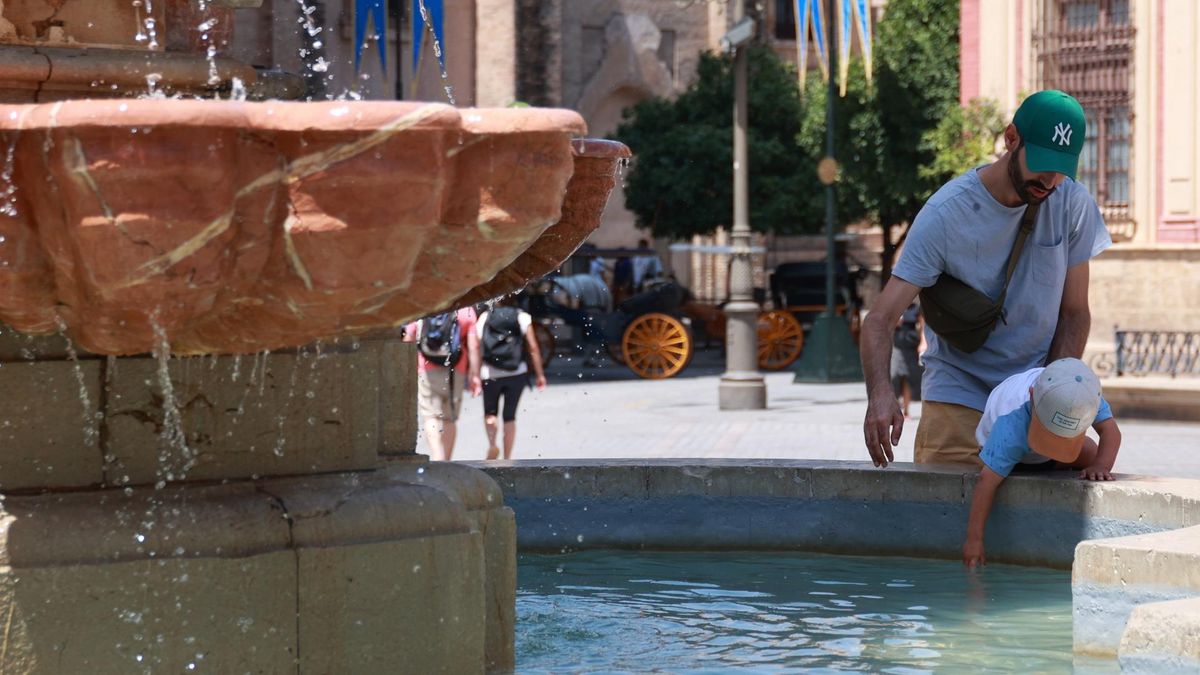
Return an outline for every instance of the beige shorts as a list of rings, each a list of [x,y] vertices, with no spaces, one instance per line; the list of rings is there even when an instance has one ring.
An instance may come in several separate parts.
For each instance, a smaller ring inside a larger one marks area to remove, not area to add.
[[[965,406],[941,402],[926,401],[922,403],[921,416],[915,439],[915,463],[948,463],[981,466],[979,458],[980,447],[974,434],[982,416],[981,412]]]
[[[418,410],[423,419],[437,418],[456,423],[460,413],[465,380],[467,376],[457,371],[453,371],[453,378],[450,377],[451,370],[443,368],[428,370],[421,369],[418,374]]]

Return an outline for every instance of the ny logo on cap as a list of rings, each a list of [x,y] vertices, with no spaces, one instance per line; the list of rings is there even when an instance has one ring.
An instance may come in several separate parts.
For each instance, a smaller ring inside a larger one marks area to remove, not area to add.
[[[1056,125],[1053,137],[1051,142],[1058,142],[1059,145],[1069,146],[1071,141],[1072,129],[1070,125],[1065,123],[1060,123]]]

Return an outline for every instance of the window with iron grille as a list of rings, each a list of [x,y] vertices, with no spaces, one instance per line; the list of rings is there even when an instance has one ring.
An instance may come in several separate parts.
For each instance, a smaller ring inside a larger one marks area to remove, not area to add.
[[[1135,31],[1129,0],[1043,0],[1034,35],[1040,88],[1060,89],[1076,97],[1084,108],[1087,120],[1087,141],[1079,162],[1078,180],[1086,186],[1099,204],[1114,239],[1129,240],[1136,230],[1131,211],[1132,93],[1133,52]]]

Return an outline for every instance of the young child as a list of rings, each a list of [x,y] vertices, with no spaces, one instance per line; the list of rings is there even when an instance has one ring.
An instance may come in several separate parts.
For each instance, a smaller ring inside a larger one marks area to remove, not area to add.
[[[1036,464],[1046,468],[1066,468],[1081,469],[1080,477],[1089,480],[1112,480],[1112,470],[1121,440],[1121,434],[1107,402],[1103,399],[1099,380],[1086,364],[1074,357],[1055,361],[1045,368],[1037,368],[1009,377],[994,389],[988,399],[975,435],[981,446],[980,458],[984,464],[974,493],[963,551],[963,563],[970,568],[985,564],[983,540],[985,527],[997,488],[1017,464]],[[1084,436],[1090,425],[1100,437],[1098,443]]]

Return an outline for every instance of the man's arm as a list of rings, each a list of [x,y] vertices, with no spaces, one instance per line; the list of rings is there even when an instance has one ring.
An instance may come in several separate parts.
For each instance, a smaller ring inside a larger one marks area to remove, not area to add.
[[[901,314],[909,306],[920,291],[918,287],[893,275],[863,322],[860,338],[860,350],[867,390],[868,404],[864,424],[864,439],[874,465],[885,467],[894,460],[892,447],[898,444],[901,436],[904,418],[890,382],[890,363],[893,333]]]
[[[968,524],[967,533],[962,552],[964,565],[971,568],[986,564],[983,541],[986,523],[998,488],[1004,478],[985,465],[982,469],[974,491]]]
[[[1047,363],[1062,358],[1071,357],[1078,358],[1082,356],[1089,335],[1091,319],[1088,298],[1089,274],[1089,263],[1085,261],[1068,268],[1063,291],[1056,330],[1049,351]]]
[[[525,336],[527,348],[536,378],[536,386],[539,391],[545,389],[547,384],[543,368],[539,344],[532,326],[525,333]]]
[[[478,396],[482,390],[481,369],[481,343],[473,324],[468,333],[468,347],[467,352],[468,356],[469,376],[469,389],[473,396]]]
[[[1103,480],[1114,480],[1111,473],[1121,442],[1121,433],[1114,418],[1109,418],[1093,426],[1099,437],[1097,454],[1092,464],[1081,471],[1081,478],[1098,481]]]

